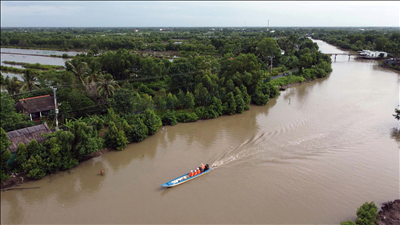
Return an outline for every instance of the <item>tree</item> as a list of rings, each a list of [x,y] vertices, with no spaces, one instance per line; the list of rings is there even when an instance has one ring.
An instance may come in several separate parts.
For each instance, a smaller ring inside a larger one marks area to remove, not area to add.
[[[375,225],[375,223],[378,211],[378,207],[376,206],[374,202],[369,202],[371,203],[365,202],[359,209],[358,207],[357,214],[358,218],[356,220],[356,224],[359,225]]]
[[[37,141],[38,140],[32,139],[28,144],[26,147],[27,148],[28,156],[28,157],[35,156],[40,153],[40,147]]]
[[[245,102],[244,102],[241,94],[237,94],[235,97],[236,107],[236,113],[238,113],[242,114],[244,110],[245,106]]]
[[[251,98],[249,94],[247,93],[247,89],[243,84],[242,86],[241,84],[240,89],[243,99],[245,106],[244,105],[244,110],[249,110],[250,108]]]
[[[112,147],[115,148],[120,151],[121,150],[127,146],[128,141],[123,130],[118,130],[114,122],[110,122],[108,129],[106,132],[104,137],[106,146]]]
[[[111,103],[111,104],[115,111],[124,114],[128,113],[133,112],[134,106],[135,101],[134,103],[135,96],[133,92],[127,89],[121,88],[115,91],[113,99]]]
[[[77,159],[79,159],[83,156],[97,151],[102,148],[102,143],[103,143],[101,139],[97,137],[97,135],[92,126],[88,126],[85,122],[75,121],[69,130],[74,136],[73,145],[73,157]]]
[[[194,98],[193,94],[189,92],[186,93],[185,102],[185,108],[189,109],[193,109],[195,105]]]
[[[273,57],[280,56],[281,52],[278,43],[272,38],[264,38],[264,39],[257,43],[257,53],[259,57],[260,58],[264,61],[268,60],[268,57]]]
[[[23,165],[24,170],[27,171],[27,177],[35,179],[39,179],[45,176],[46,174],[46,165],[45,163],[39,155],[34,155],[36,156],[31,156],[28,161],[24,164]]]
[[[5,80],[5,83],[6,89],[9,95],[16,97],[14,96],[20,92],[21,85],[22,86],[21,82],[17,79],[17,77],[10,78],[8,75]]]
[[[21,92],[28,90],[32,93],[32,90],[38,89],[38,87],[36,84],[37,80],[38,81],[35,75],[36,75],[32,70],[28,69],[26,69],[24,75],[23,73],[22,77],[24,81],[24,82],[20,89]]]
[[[144,124],[142,119],[141,118],[136,116],[131,122],[132,131],[130,139],[135,142],[140,142],[146,138],[148,133],[148,129],[146,125]]]
[[[178,123],[175,115],[174,112],[168,111],[164,113],[161,118],[163,126],[164,125],[170,125],[172,126]]]
[[[170,110],[173,110],[178,106],[179,102],[176,96],[171,94],[170,92],[166,98],[166,108]]]
[[[1,92],[0,116],[1,120],[1,127],[5,129],[6,130],[11,130],[22,122],[26,116],[20,113],[17,113],[15,108],[14,105],[14,100],[8,95],[4,92]]]
[[[226,97],[225,109],[225,113],[229,114],[230,115],[235,114],[236,110],[236,103],[234,95],[232,92],[229,92]]]
[[[112,76],[110,74],[106,74],[103,80],[101,81],[99,86],[97,90],[99,93],[99,95],[105,97],[108,103],[108,98],[114,95],[114,91],[118,86],[118,84],[114,81]]]
[[[20,169],[22,169],[22,165],[27,162],[28,156],[28,152],[26,147],[25,144],[21,143],[19,143],[19,144],[16,151],[16,156],[15,161]]]
[[[88,76],[88,72],[89,68],[86,62],[78,62],[77,65],[74,65],[71,61],[67,61],[66,64],[67,71],[72,71],[75,76],[84,84],[84,79],[87,74]]]
[[[180,89],[177,95],[178,103],[176,108],[180,108],[184,107],[185,103],[185,96],[184,92]]]
[[[375,49],[378,50],[383,50],[385,49],[385,45],[388,43],[388,39],[385,37],[378,37],[380,38],[376,38],[375,41]]]
[[[11,154],[9,150],[8,149],[11,144],[11,143],[7,134],[3,128],[0,128],[0,151],[1,157],[0,166],[0,172],[1,182],[2,182],[10,177],[9,176],[6,172],[6,162],[11,158]]]
[[[153,110],[147,109],[146,109],[143,114],[143,121],[146,126],[147,126],[148,130],[148,135],[152,135],[162,126],[162,122],[159,116],[156,115]]]

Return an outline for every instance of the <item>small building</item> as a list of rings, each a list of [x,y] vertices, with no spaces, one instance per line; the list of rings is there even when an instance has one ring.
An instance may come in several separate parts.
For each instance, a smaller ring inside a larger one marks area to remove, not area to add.
[[[15,105],[15,109],[16,108],[18,112],[21,112],[29,116],[31,120],[38,119],[43,116],[48,116],[50,111],[51,110],[55,110],[54,98],[52,96],[48,95],[43,95],[45,96],[40,96],[29,98],[24,99],[20,99]]]
[[[183,43],[179,41],[175,41],[177,42],[174,42],[174,44],[181,44]]]
[[[385,58],[388,56],[388,53],[384,52],[377,51],[363,50],[358,52],[360,53],[359,54],[360,58],[368,59],[372,59]]]
[[[38,125],[7,132],[7,134],[10,140],[11,144],[9,148],[10,152],[12,155],[12,157],[8,163],[11,163],[15,157],[16,153],[19,143],[22,143],[26,145],[32,140],[35,139],[39,144],[42,143],[48,139],[44,137],[41,135],[51,133],[51,131],[45,122],[42,124]]]

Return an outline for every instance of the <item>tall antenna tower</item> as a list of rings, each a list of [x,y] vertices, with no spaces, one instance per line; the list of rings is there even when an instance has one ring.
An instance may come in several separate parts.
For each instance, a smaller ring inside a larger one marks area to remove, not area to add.
[[[269,21],[268,19],[267,31],[269,31]]]

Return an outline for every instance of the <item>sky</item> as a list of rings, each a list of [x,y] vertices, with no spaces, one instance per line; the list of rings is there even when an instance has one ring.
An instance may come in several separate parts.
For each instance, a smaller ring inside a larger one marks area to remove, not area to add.
[[[374,26],[399,27],[400,23],[400,2],[388,1],[350,1],[322,2],[288,1],[275,2],[269,1],[255,1],[251,2],[233,1],[199,1],[195,2],[181,1],[122,1],[118,2],[98,1],[86,1],[82,2],[76,1],[32,1],[28,2],[20,1],[1,1],[1,27],[245,27],[266,27],[269,23],[269,27],[306,27],[310,26],[329,27],[335,26],[356,27]]]

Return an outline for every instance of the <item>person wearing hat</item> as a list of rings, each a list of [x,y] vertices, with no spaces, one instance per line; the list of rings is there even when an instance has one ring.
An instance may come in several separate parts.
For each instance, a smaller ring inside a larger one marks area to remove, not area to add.
[[[190,173],[189,172],[189,177],[193,177],[194,175],[194,173],[192,169]]]
[[[197,169],[196,173],[199,174],[201,173],[200,168],[201,167],[197,168]]]

